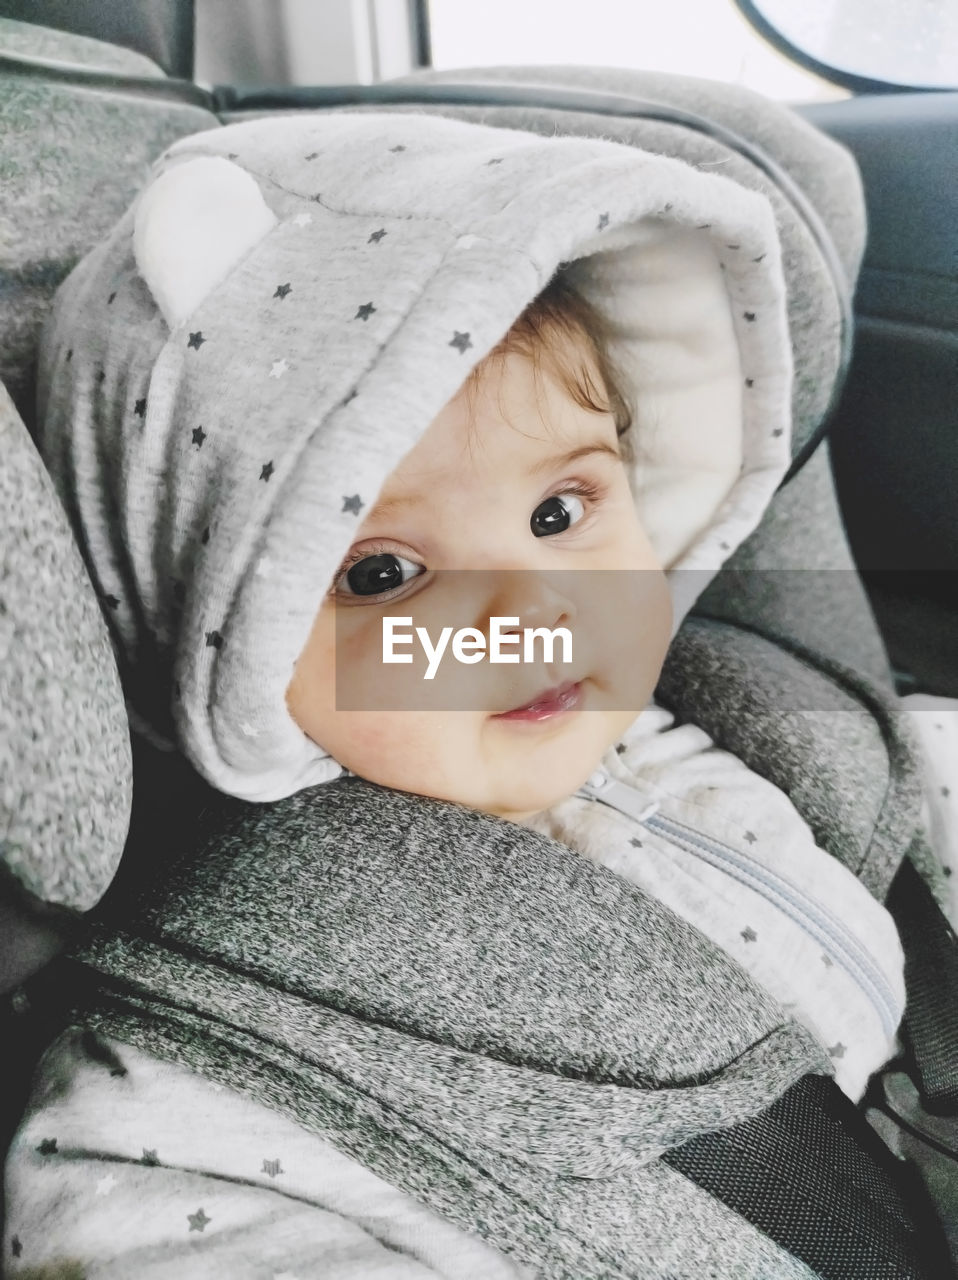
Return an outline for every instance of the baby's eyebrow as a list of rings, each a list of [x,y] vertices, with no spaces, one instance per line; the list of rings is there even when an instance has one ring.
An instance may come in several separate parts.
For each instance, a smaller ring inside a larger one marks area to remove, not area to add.
[[[536,475],[547,469],[554,467],[564,467],[594,453],[604,453],[622,462],[622,456],[616,447],[606,441],[602,440],[581,445],[559,456],[553,455],[542,460],[530,468],[529,474]]]
[[[529,475],[538,475],[544,470],[566,466],[594,453],[605,454],[621,462],[623,456],[614,446],[605,441],[594,441],[577,447],[561,455],[551,455],[529,468]],[[376,504],[370,515],[378,518],[392,513],[401,508],[416,504],[423,500],[423,494],[411,493],[384,499]]]

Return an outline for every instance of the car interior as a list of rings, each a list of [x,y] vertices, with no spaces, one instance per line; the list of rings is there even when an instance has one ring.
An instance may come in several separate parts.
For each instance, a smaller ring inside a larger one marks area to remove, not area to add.
[[[589,114],[615,127],[639,118],[700,135],[717,156],[741,155],[776,189],[800,243],[832,285],[839,353],[801,351],[808,429],[789,473],[788,519],[803,528],[810,558],[783,565],[757,558],[726,571],[691,619],[683,643],[704,644],[695,615],[748,632],[757,606],[801,586],[809,601],[801,633],[784,620],[779,631],[793,655],[813,651],[887,681],[908,710],[941,799],[958,798],[958,181],[958,30],[942,29],[939,63],[907,61],[909,34],[891,29],[926,20],[907,6],[887,5],[889,34],[872,68],[850,3],[848,65],[841,64],[794,19],[794,5],[733,0],[754,36],[834,91],[818,101],[785,104],[802,124],[842,144],[854,159],[864,199],[864,255],[856,275],[857,207],[804,134],[780,132],[727,88],[688,73],[643,67],[640,49],[630,65],[641,78],[624,82],[613,69],[514,65],[504,39],[501,60],[478,68],[435,63],[429,0],[315,4],[309,19],[329,71],[323,82],[295,77],[279,0],[239,6],[193,0],[0,0],[0,429],[9,463],[0,502],[0,760],[2,795],[0,902],[4,1074],[0,1149],[7,1149],[49,1028],[32,1014],[26,988],[82,930],[84,916],[107,889],[125,846],[152,821],[147,803],[129,827],[135,754],[129,740],[115,666],[95,594],[65,588],[85,578],[82,560],[29,436],[35,416],[36,343],[54,292],[79,259],[114,225],[165,148],[187,134],[258,116],[343,109],[445,111],[494,124],[533,118],[544,132]],[[935,1065],[922,1075],[935,1101],[907,1122],[934,1147],[939,1199],[958,1259],[958,955],[945,925],[925,962],[956,983],[924,1008]],[[930,818],[945,876],[958,882],[958,808],[950,827],[944,810]],[[663,681],[675,704],[710,731],[705,704],[683,703],[682,667],[674,665]],[[95,778],[64,784],[62,762],[100,757]],[[834,517],[837,551],[821,556],[811,549],[831,540]],[[182,822],[189,822],[188,779],[183,778]],[[5,495],[36,493],[28,508]]]

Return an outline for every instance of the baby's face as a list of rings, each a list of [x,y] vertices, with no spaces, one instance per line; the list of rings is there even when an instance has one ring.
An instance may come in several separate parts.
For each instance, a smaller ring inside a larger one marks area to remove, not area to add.
[[[388,478],[376,507],[369,513],[321,608],[286,693],[289,712],[306,734],[349,770],[381,785],[457,802],[519,823],[573,793],[646,704],[658,679],[671,633],[671,600],[665,576],[637,516],[612,416],[580,408],[544,362],[537,376],[527,357],[512,353],[485,363],[473,401],[461,389]],[[548,663],[540,645],[536,663],[461,668],[476,679],[470,709],[336,709],[336,662],[347,663],[351,687],[373,690],[412,668],[383,665],[383,619],[387,615],[413,616],[414,624],[468,621],[481,627],[494,615],[519,617],[521,627],[568,627],[573,633],[573,663]],[[624,614],[611,599],[604,618],[561,583],[623,582],[622,576],[554,574],[558,570],[642,570],[627,580],[641,583],[641,632],[625,633]],[[572,681],[578,686],[569,709],[544,707],[524,717],[501,718],[541,692]],[[608,676],[609,652],[630,667],[631,699],[624,703]],[[461,612],[464,585],[472,595],[469,614]],[[442,571],[508,570],[504,573],[466,574]]]

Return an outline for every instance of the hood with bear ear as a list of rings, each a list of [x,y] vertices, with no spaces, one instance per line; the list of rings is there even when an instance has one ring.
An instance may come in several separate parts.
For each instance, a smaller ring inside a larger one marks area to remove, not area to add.
[[[274,800],[339,775],[342,768],[297,727],[284,694],[330,581],[388,475],[560,266],[609,322],[640,439],[629,477],[643,524],[671,577],[676,627],[729,554],[755,529],[790,460],[791,356],[779,242],[767,199],[713,173],[608,140],[537,135],[427,115],[339,112],[252,121],[180,139],[158,162],[149,185],[107,239],[83,259],[58,292],[41,349],[39,444],[73,524],[111,629],[133,725],[157,743],[181,749],[201,775],[222,792],[255,801]]]

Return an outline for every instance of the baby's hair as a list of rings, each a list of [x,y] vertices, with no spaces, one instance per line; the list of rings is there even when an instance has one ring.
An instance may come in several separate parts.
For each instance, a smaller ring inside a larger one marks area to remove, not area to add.
[[[541,292],[532,300],[486,359],[491,360],[513,353],[523,355],[531,360],[537,375],[544,357],[574,402],[582,408],[596,412],[612,414],[624,457],[629,457],[633,416],[630,406],[621,389],[621,379],[610,354],[612,334],[610,325],[597,309],[572,286],[560,268]],[[572,354],[563,339],[583,340],[592,357],[598,381],[588,363]],[[486,361],[482,361],[471,372],[465,383],[466,394],[471,397],[478,385]]]

